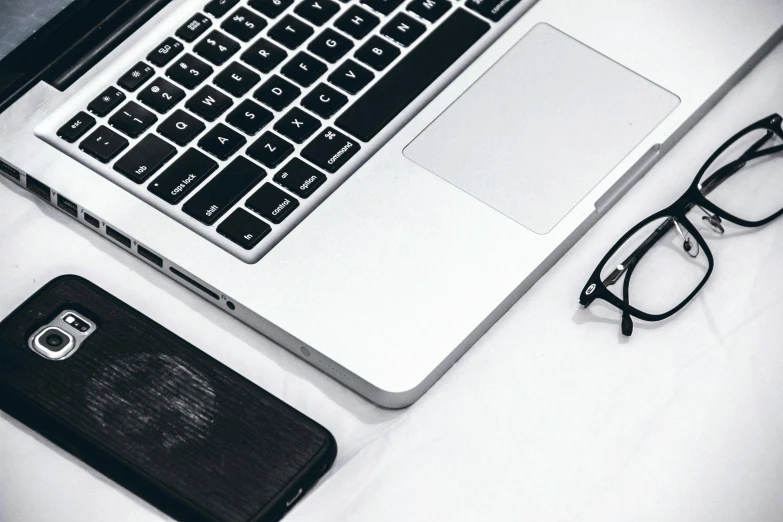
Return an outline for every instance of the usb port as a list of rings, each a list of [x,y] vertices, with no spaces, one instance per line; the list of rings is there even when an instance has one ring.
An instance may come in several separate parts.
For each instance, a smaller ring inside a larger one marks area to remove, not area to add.
[[[85,221],[92,226],[96,228],[100,228],[100,223],[98,219],[84,212],[83,216]]]
[[[59,194],[57,196],[57,205],[60,209],[74,217],[78,217],[78,209],[77,205],[66,198]]]
[[[0,161],[0,172],[1,172],[14,179],[19,182],[21,177],[19,171],[2,161]]]
[[[162,268],[163,266],[163,262],[162,258],[158,256],[142,246],[138,244],[137,251],[139,255],[148,261]]]
[[[51,192],[49,187],[31,176],[28,175],[26,185],[29,191],[47,201],[50,201],[51,197]]]
[[[106,234],[111,238],[125,246],[127,248],[131,248],[131,240],[127,237],[119,232],[108,226],[106,226]]]

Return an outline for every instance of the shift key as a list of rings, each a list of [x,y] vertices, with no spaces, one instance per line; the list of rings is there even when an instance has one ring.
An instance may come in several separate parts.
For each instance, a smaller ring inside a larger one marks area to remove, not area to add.
[[[197,193],[184,204],[182,210],[187,214],[207,225],[211,225],[262,179],[266,176],[266,171],[240,155],[215,176]]]
[[[190,149],[171,164],[172,165],[150,183],[148,190],[170,204],[177,204],[212,173],[217,169],[218,164],[204,154],[194,149]]]

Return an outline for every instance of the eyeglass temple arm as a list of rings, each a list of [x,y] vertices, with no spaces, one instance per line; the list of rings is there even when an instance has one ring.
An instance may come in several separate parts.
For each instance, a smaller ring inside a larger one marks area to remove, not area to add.
[[[603,280],[604,286],[610,286],[616,283],[626,271],[631,263],[635,263],[660,239],[674,226],[674,218],[667,218],[655,231]],[[744,152],[737,160],[719,169],[703,182],[700,186],[700,190],[705,196],[714,190],[744,166],[743,159],[756,152],[775,134],[771,131],[767,131],[765,135]],[[689,203],[685,208],[685,212],[689,211],[695,204]]]

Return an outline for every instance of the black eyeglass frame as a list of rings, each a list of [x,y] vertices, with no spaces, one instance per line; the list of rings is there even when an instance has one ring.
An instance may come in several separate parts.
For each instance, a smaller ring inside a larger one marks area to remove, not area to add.
[[[714,270],[714,257],[703,237],[685,215],[695,206],[699,206],[719,217],[742,227],[755,228],[765,225],[783,215],[783,208],[763,219],[756,221],[751,221],[740,218],[724,210],[708,200],[702,191],[705,184],[714,183],[715,187],[740,170],[749,161],[783,151],[783,145],[775,146],[760,150],[764,143],[776,135],[783,141],[783,129],[780,115],[772,114],[738,132],[717,149],[705,162],[684,194],[671,205],[641,221],[620,238],[599,263],[581,292],[579,301],[585,308],[598,298],[616,307],[623,313],[622,328],[624,335],[630,336],[633,329],[631,316],[649,322],[662,321],[672,316],[684,308],[702,289]],[[623,295],[622,299],[608,289],[601,277],[601,272],[612,257],[628,240],[646,226],[662,218],[667,219],[672,218],[677,221],[669,223],[668,230],[677,223],[683,226],[703,251],[708,261],[708,269],[703,279],[689,295],[679,304],[667,312],[660,314],[651,314],[638,309],[629,303],[630,280],[637,263],[661,236],[647,240],[636,250],[641,252],[635,259],[624,268]],[[766,130],[765,136],[736,159],[720,168],[702,183],[702,178],[716,159],[740,139],[756,130]]]

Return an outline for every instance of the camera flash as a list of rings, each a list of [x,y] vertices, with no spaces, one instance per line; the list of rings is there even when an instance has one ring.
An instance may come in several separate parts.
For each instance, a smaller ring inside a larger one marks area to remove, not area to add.
[[[69,316],[65,318],[65,322],[69,324],[72,324],[75,320],[75,318],[73,316]]]

